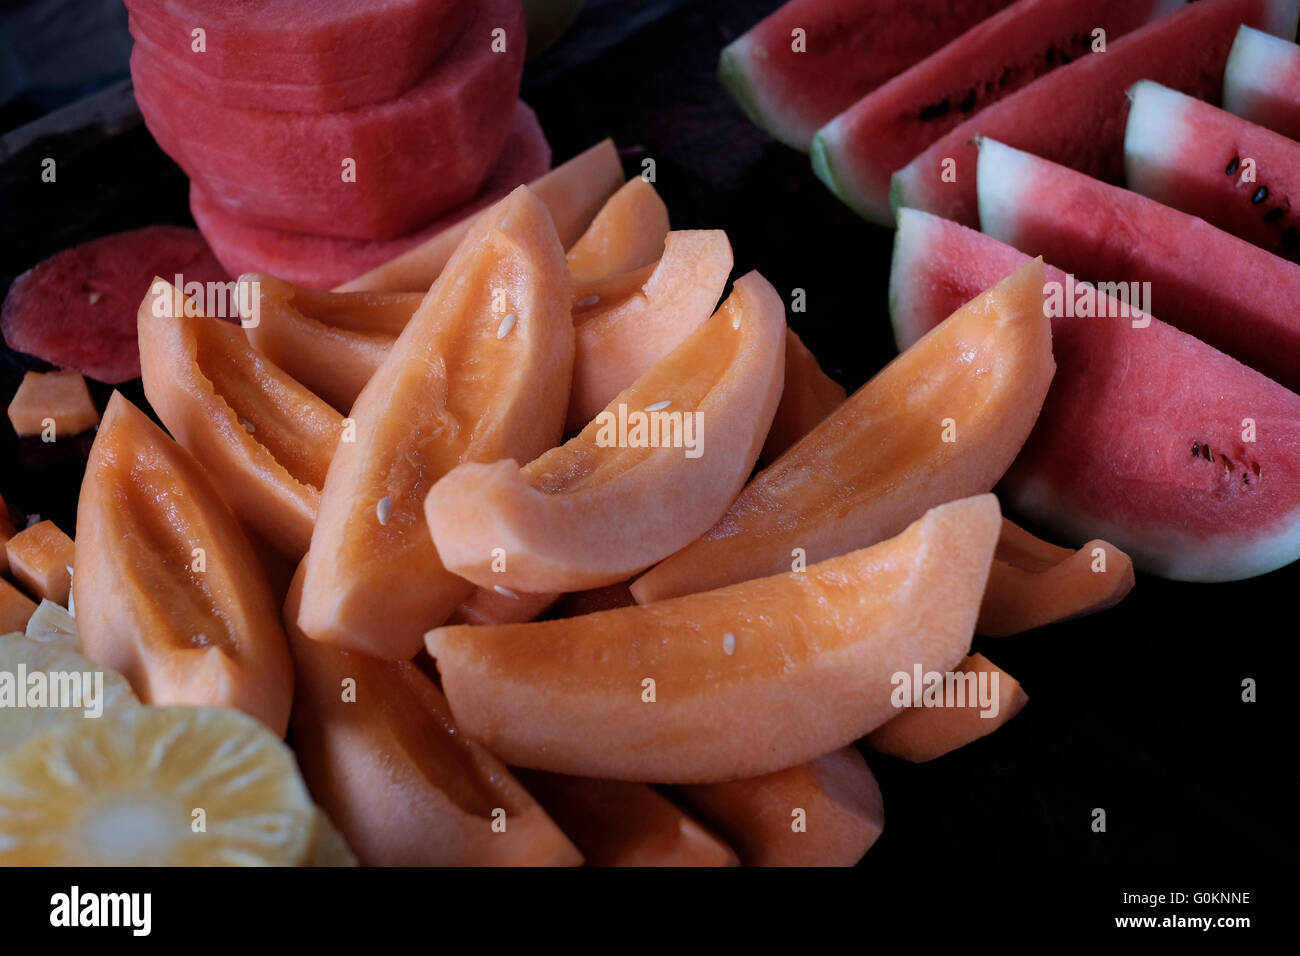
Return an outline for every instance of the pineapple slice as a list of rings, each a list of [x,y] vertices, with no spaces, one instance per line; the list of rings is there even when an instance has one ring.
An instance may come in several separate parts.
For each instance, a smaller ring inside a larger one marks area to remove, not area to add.
[[[309,860],[315,841],[317,815],[290,750],[258,721],[230,708],[134,707],[71,730],[54,731],[32,739],[0,757],[0,866],[85,865],[270,865],[297,866]]]

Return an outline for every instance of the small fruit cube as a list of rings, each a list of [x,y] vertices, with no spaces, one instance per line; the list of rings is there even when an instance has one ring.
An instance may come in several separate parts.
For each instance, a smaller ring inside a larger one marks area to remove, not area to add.
[[[54,427],[53,437],[76,435],[97,425],[100,419],[82,375],[74,370],[43,373],[27,371],[8,409],[8,416],[17,434],[21,436],[33,436],[41,433],[51,421]]]
[[[16,534],[6,542],[5,547],[12,575],[31,596],[66,606],[69,598],[71,578],[68,568],[74,563],[74,542],[50,521],[44,520]]]
[[[22,632],[37,607],[37,604],[7,581],[0,579],[0,634],[12,632]]]

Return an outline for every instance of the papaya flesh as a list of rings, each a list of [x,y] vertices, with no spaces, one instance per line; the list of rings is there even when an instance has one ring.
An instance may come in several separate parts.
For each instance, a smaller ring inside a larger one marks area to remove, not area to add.
[[[570,272],[576,284],[589,283],[609,276],[636,270],[659,259],[664,252],[664,242],[669,230],[668,209],[653,186],[639,175],[623,185],[606,201],[581,237],[570,248],[566,257]]]
[[[31,436],[41,434],[49,422],[53,422],[55,439],[60,435],[72,436],[98,425],[99,416],[82,375],[73,369],[43,373],[30,371],[25,373],[7,411],[12,426],[18,436]]]
[[[203,465],[233,510],[280,552],[296,560],[308,547],[330,458],[344,428],[341,415],[280,368],[252,350],[238,326],[207,317],[178,289],[157,276],[138,310],[138,330],[143,384],[149,402],[173,437]]]
[[[815,357],[793,330],[788,328],[785,358],[784,385],[780,401],[760,457],[760,461],[771,463],[843,404],[846,398],[846,389],[825,374]]]
[[[525,187],[520,187],[478,220],[350,410],[356,441],[340,441],[330,464],[306,565],[299,625],[309,638],[391,659],[409,659],[420,649],[424,631],[445,621],[474,588],[444,569],[425,520],[424,500],[431,485],[462,461],[530,460],[559,442],[567,402],[573,359],[573,330],[569,312],[570,280],[561,246],[545,206]]]
[[[436,482],[424,505],[438,553],[449,569],[484,588],[499,584],[518,592],[572,591],[614,583],[627,578],[699,536],[726,510],[752,469],[779,398],[783,366],[784,306],[776,291],[756,272],[736,280],[734,293],[717,313],[609,404],[605,412],[562,447],[554,448],[521,469],[513,460],[461,465]],[[677,447],[661,441],[667,428],[656,428],[657,447],[637,447],[630,429],[620,439],[618,420],[633,421],[628,413],[650,409],[676,415]],[[687,425],[698,430],[696,449],[685,447]],[[493,560],[502,548],[506,554],[504,569]]]
[[[362,864],[390,866],[518,865],[578,865],[583,858],[536,801],[490,752],[457,730],[441,691],[416,665],[405,661],[384,661],[307,640],[296,627],[302,588],[301,569],[292,584],[283,610],[297,675],[292,724],[295,750],[311,795],[329,814]],[[494,812],[504,812],[505,832],[494,831]]]
[[[39,607],[32,599],[5,580],[0,579],[0,634],[24,631],[29,620]]]
[[[38,600],[46,599],[67,606],[71,583],[69,567],[74,564],[75,543],[51,521],[44,520],[14,534],[4,544],[9,572],[27,593]]]
[[[1103,611],[1119,603],[1133,588],[1136,579],[1129,555],[1100,538],[1089,541],[1076,551],[1049,544],[1005,519],[976,629],[980,635],[993,637],[1008,636],[1060,621]]]
[[[292,665],[280,620],[257,556],[237,521],[198,462],[117,392],[110,400],[90,454],[78,502],[74,594],[81,648],[93,660],[124,674],[143,703],[233,707],[259,718],[282,737],[287,726],[293,685]]]
[[[426,643],[459,726],[511,765],[593,777],[661,783],[703,783],[757,776],[810,760],[850,743],[893,717],[891,675],[919,664],[926,670],[947,671],[967,654],[1000,526],[997,500],[987,494],[934,508],[892,540],[793,572],[681,598],[559,620],[495,627],[446,627],[429,632]]]
[[[753,778],[672,788],[671,795],[715,829],[735,847],[744,866],[853,866],[865,855],[884,829],[884,808],[879,786],[858,749],[849,745],[800,765]]]
[[[631,589],[642,604],[791,569],[793,559],[813,562],[888,538],[935,504],[990,490],[1014,460],[1036,420],[1054,372],[1050,323],[1044,311],[1043,266],[1037,259],[961,308],[870,380],[832,414],[750,482],[721,519],[705,535],[642,576]]]
[[[1018,714],[1029,699],[1018,682],[980,654],[972,654],[953,669],[956,674],[970,674],[988,681],[991,690],[993,675],[997,675],[996,712],[984,713],[974,688],[967,684],[964,706],[909,707],[867,736],[865,742],[871,749],[913,762],[925,762],[944,755],[991,733]]]
[[[546,611],[559,597],[558,593],[551,592],[538,594],[518,593],[499,585],[491,588],[475,588],[474,593],[462,603],[449,619],[449,623],[480,625],[519,623],[530,621]]]

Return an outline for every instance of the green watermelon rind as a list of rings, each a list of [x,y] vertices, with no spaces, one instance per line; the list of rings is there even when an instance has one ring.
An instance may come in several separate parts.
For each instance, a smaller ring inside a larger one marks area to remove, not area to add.
[[[806,151],[807,147],[800,137],[796,136],[771,111],[762,105],[764,100],[752,66],[754,55],[750,50],[753,42],[747,35],[739,38],[723,49],[720,55],[717,74],[719,82],[750,121],[778,141],[801,152]]]

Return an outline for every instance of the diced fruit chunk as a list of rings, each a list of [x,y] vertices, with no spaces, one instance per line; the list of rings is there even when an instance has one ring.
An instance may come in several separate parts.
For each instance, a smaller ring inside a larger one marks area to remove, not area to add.
[[[5,543],[10,573],[27,592],[38,600],[47,599],[66,606],[70,592],[71,576],[68,568],[74,564],[75,543],[51,521],[45,519],[17,533]]]
[[[19,436],[30,436],[41,434],[49,423],[53,425],[53,437],[74,435],[98,425],[99,417],[83,377],[76,371],[68,370],[43,373],[30,371],[25,374],[7,410],[10,421]]]
[[[669,218],[666,206],[652,185],[641,176],[636,176],[623,185],[605,203],[582,235],[567,252],[566,259],[575,283],[579,285],[638,269],[661,258],[669,228]]]
[[[0,579],[0,633],[22,632],[37,609],[37,604],[6,580]]]

